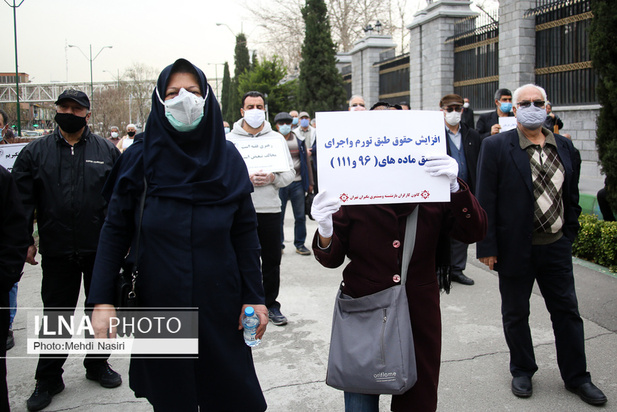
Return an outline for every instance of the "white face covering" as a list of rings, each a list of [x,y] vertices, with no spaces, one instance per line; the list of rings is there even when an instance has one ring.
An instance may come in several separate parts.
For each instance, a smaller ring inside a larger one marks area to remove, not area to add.
[[[463,105],[464,108],[469,108],[470,104],[469,102],[465,102]]]
[[[251,127],[255,129],[259,128],[263,124],[265,120],[265,111],[258,109],[253,109],[249,110],[244,110],[244,119],[248,124]]]
[[[203,111],[205,103],[205,99],[201,97],[189,92],[183,88],[181,88],[177,96],[169,100],[164,101],[163,103],[165,107],[166,116],[171,116],[179,122],[186,125],[190,125],[203,116]]]
[[[535,130],[541,127],[546,118],[546,112],[545,108],[541,108],[535,107],[533,104],[526,108],[520,106],[516,112],[516,116],[517,120],[520,124],[526,128],[531,130]]]
[[[461,112],[457,112],[453,110],[453,111],[448,113],[447,111],[445,114],[445,121],[451,126],[455,126],[459,124],[461,119]]]

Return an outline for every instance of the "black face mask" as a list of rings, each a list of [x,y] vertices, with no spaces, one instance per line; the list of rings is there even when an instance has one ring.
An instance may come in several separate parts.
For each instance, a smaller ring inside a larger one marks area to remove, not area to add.
[[[129,137],[132,137],[137,133],[133,131],[129,132],[127,132],[127,133]]]
[[[77,132],[86,126],[86,117],[80,117],[70,113],[56,113],[55,117],[54,119],[59,126],[62,131],[69,133],[73,133]]]

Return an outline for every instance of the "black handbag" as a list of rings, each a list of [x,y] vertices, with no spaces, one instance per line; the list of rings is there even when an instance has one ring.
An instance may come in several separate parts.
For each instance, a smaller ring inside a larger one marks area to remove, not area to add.
[[[135,287],[137,278],[139,273],[137,261],[139,248],[141,227],[145,202],[147,185],[145,178],[144,179],[144,190],[140,202],[140,208],[138,224],[136,235],[135,258],[135,262],[130,267],[130,269],[122,268],[115,281],[115,289],[114,306],[119,309],[122,308],[133,308],[139,306],[138,296],[137,296]]]

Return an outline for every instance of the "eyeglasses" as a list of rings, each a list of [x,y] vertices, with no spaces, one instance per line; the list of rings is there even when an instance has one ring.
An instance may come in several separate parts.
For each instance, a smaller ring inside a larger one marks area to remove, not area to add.
[[[278,121],[277,124],[280,125],[287,124],[285,125],[290,125],[292,124],[292,120],[285,120],[283,121]]]
[[[528,108],[531,106],[532,102],[534,106],[538,108],[544,108],[546,102],[544,101],[533,101],[533,102],[524,100],[526,101],[517,102],[517,107]]]
[[[355,103],[350,106],[352,107],[356,107],[358,106],[365,107],[365,104],[361,103]]]
[[[444,107],[443,110],[449,112],[447,113],[451,113],[453,111],[460,112],[464,109],[463,108],[462,106],[447,106],[449,107]]]

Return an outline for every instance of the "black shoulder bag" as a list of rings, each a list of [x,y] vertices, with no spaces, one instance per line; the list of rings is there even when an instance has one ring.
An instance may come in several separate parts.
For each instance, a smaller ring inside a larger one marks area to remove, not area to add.
[[[116,286],[115,291],[114,306],[119,309],[124,308],[131,308],[138,307],[139,305],[138,297],[135,290],[136,280],[139,274],[138,265],[139,250],[141,227],[147,189],[147,183],[144,176],[144,190],[140,202],[140,208],[138,224],[136,235],[135,256],[135,260],[130,271],[122,268],[116,279]]]

